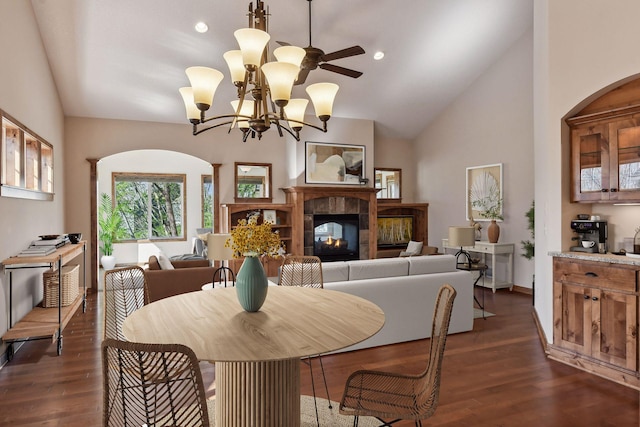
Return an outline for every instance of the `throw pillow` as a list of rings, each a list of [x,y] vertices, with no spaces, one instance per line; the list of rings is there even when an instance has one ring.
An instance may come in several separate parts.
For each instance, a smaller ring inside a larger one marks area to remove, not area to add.
[[[162,270],[170,270],[174,269],[174,267],[168,257],[162,253],[161,252],[158,256],[158,262]]]
[[[408,256],[420,255],[422,250],[423,244],[423,242],[411,241],[410,241],[405,252],[409,255]]]

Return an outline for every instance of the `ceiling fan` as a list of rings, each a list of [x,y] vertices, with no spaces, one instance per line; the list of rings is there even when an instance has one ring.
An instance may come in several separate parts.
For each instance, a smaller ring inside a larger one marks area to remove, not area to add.
[[[358,45],[326,54],[319,48],[312,46],[311,35],[311,0],[307,0],[309,5],[309,46],[304,48],[306,54],[301,64],[301,69],[295,84],[298,85],[304,83],[310,71],[319,68],[355,78],[361,77],[362,72],[327,63],[335,60],[358,55],[365,53],[364,49]],[[277,41],[278,44],[285,46],[290,45],[290,43]]]

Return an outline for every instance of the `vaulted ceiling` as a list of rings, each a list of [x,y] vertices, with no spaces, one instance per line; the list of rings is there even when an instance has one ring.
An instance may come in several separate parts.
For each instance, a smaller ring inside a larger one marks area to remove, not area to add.
[[[376,134],[412,140],[441,112],[532,26],[533,0],[312,0],[312,44],[328,53],[355,45],[361,45],[367,54],[333,61],[333,64],[361,71],[363,75],[356,79],[317,69],[310,73],[307,83],[330,81],[340,85],[333,116],[374,120]],[[228,102],[236,96],[223,55],[227,50],[238,49],[232,32],[247,25],[248,0],[31,0],[65,114],[69,116],[135,120],[174,123],[187,123],[178,88],[189,85],[184,71],[187,66],[200,65],[216,68],[226,74],[214,99],[213,113],[226,114],[231,110]],[[271,51],[277,47],[276,40],[304,47],[308,45],[308,0],[265,0],[270,13]],[[193,30],[197,21],[207,22],[210,30],[202,35]],[[373,53],[379,50],[386,54],[382,61],[373,60]]]

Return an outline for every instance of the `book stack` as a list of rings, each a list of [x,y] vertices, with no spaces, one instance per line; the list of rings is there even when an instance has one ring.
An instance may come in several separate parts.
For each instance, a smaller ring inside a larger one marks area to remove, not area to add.
[[[55,239],[42,240],[38,240],[32,241],[32,242],[30,247],[39,246],[53,246],[57,248],[64,246],[65,244],[69,242],[68,236],[64,235],[59,237]]]
[[[20,257],[44,256],[53,253],[58,248],[54,245],[32,245],[27,248],[21,251],[18,255]]]

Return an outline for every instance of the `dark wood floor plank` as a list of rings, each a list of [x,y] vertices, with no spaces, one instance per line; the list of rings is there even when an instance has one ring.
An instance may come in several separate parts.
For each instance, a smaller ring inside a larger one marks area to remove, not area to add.
[[[531,296],[501,290],[494,294],[489,290],[484,290],[487,309],[497,316],[474,320],[474,331],[449,336],[443,364],[443,375],[439,409],[425,425],[448,427],[493,427],[504,426],[587,427],[596,426],[635,427],[640,425],[639,392],[547,359],[539,340],[532,316]],[[87,313],[77,312],[64,331],[63,356],[57,356],[55,345],[42,341],[27,342],[15,355],[14,359],[0,370],[0,426],[97,426],[101,424],[102,390],[100,347],[102,333],[101,294],[89,294]],[[424,368],[428,340],[422,340],[358,351],[323,356],[331,398],[339,402],[347,376],[356,369],[380,369],[401,372],[418,372]],[[201,366],[208,396],[215,396],[215,371],[212,364],[202,362]],[[302,393],[312,394],[308,368],[302,364]],[[319,366],[314,360],[314,370],[318,395],[325,397]],[[414,423],[404,422],[397,426],[410,426]]]

